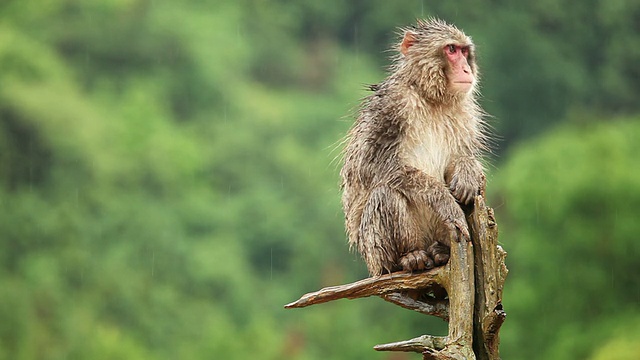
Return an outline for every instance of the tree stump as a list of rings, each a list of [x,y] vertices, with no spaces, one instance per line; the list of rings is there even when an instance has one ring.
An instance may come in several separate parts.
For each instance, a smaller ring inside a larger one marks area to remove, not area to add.
[[[508,272],[504,262],[507,253],[497,244],[498,231],[493,209],[486,207],[483,195],[479,195],[475,198],[473,209],[467,217],[471,238],[471,242],[452,242],[450,260],[445,266],[418,273],[398,272],[364,279],[353,283],[325,288],[315,292],[303,295],[300,299],[284,306],[287,308],[299,308],[343,298],[352,299],[376,295],[393,304],[425,314],[439,317],[449,322],[448,336],[438,336],[424,335],[410,340],[374,346],[376,351],[390,351],[417,352],[423,354],[423,359],[467,359],[490,360],[499,359],[499,329],[507,316],[502,307],[502,293],[504,282]]]

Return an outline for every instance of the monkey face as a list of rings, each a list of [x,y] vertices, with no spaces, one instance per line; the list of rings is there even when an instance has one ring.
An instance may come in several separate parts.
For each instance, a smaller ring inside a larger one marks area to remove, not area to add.
[[[447,77],[450,91],[460,94],[467,94],[473,87],[475,81],[475,77],[469,63],[469,57],[470,51],[468,46],[463,46],[455,44],[447,44],[443,50],[447,63]]]
[[[396,76],[403,81],[414,85],[420,89],[421,95],[433,102],[447,102],[454,99],[465,98],[475,91],[478,80],[478,74],[475,62],[475,50],[471,39],[455,27],[439,20],[432,19],[425,21],[419,21],[417,26],[405,29],[403,38],[399,48],[401,54],[395,68],[397,72]]]

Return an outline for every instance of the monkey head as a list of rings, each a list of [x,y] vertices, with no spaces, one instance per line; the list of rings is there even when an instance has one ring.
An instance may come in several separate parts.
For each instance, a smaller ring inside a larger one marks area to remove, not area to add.
[[[397,61],[396,70],[404,74],[408,81],[421,89],[425,97],[434,102],[446,102],[453,99],[467,96],[475,90],[478,79],[478,71],[475,61],[475,50],[472,40],[456,27],[436,19],[420,20],[416,26],[404,29],[400,46],[400,56]]]

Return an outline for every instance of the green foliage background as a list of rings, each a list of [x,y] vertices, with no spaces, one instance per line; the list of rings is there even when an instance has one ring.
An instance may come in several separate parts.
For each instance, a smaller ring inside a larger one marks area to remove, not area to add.
[[[372,345],[427,334],[445,334],[447,325],[373,299],[339,302],[294,312],[282,306],[306,292],[367,276],[363,263],[346,246],[338,187],[340,141],[350,124],[366,85],[383,79],[396,27],[413,23],[417,17],[437,16],[456,23],[475,38],[483,80],[483,103],[499,136],[489,176],[489,203],[496,209],[510,272],[503,298],[508,318],[501,331],[504,359],[637,359],[640,355],[639,207],[640,197],[640,2],[619,0],[510,2],[338,1],[215,0],[211,1],[121,0],[7,0],[0,3],[0,359],[414,359],[419,355],[374,353]]]

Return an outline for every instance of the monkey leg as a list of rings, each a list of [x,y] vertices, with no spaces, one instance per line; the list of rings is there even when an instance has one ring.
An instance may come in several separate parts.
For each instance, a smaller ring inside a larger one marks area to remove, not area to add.
[[[474,198],[484,190],[486,181],[481,164],[476,158],[469,156],[463,156],[455,159],[447,168],[445,175],[445,180],[451,192],[457,201],[466,205],[472,203]]]
[[[470,237],[467,223],[463,210],[449,189],[443,182],[416,169],[407,168],[406,177],[409,181],[405,182],[404,190],[409,202],[413,204],[419,213],[424,241],[427,245],[425,250],[429,258],[433,260],[434,266],[440,266],[449,262],[451,241],[469,241]]]
[[[453,211],[453,215],[445,215],[444,219],[437,219],[431,225],[431,229],[430,233],[433,240],[427,249],[427,253],[433,260],[435,266],[441,266],[447,263],[450,257],[450,247],[452,241],[470,241],[470,236],[464,213],[461,207],[454,201]],[[446,214],[448,211],[444,211]]]
[[[407,271],[422,270],[431,268],[435,265],[426,250],[426,246],[415,218],[415,213],[410,208],[405,197],[397,191],[387,187],[378,187],[372,191],[364,208],[360,224],[358,247],[372,275],[379,275],[385,272],[392,272],[401,269]]]
[[[445,265],[449,260],[451,240],[457,241],[459,237],[464,237],[463,233],[467,231],[464,227],[458,229],[454,224],[457,220],[448,221],[443,221],[442,217],[431,208],[424,207],[420,212],[421,228],[421,233],[423,236],[423,247],[429,260],[426,266],[426,270],[432,267]],[[451,199],[455,207],[460,208],[453,199]]]
[[[412,205],[416,208],[430,245],[434,240],[450,247],[451,240],[458,241],[469,241],[470,237],[467,223],[464,212],[450,191],[443,182],[414,168],[406,166],[404,174],[405,174],[402,184],[403,188],[403,194]]]

